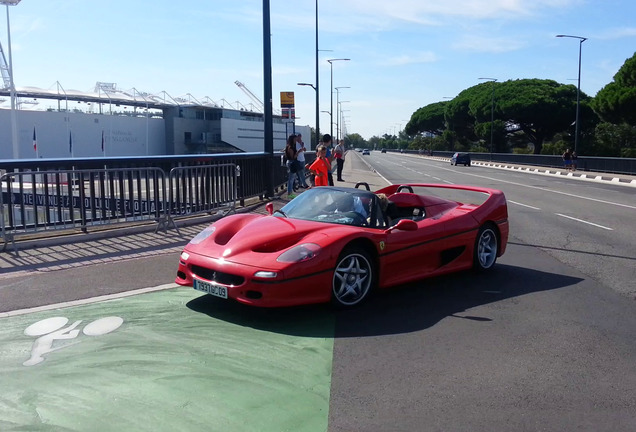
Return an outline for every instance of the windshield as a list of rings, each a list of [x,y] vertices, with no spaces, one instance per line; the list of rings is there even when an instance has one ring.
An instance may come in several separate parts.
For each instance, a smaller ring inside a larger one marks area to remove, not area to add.
[[[313,189],[307,190],[282,208],[282,212],[275,213],[276,216],[321,222],[358,226],[376,227],[377,222],[373,219],[379,217],[373,210],[376,205],[375,194],[365,191],[335,189],[323,187]]]

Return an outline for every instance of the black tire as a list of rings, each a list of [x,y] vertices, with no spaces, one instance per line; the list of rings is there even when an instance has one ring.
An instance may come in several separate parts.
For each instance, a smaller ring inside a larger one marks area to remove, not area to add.
[[[355,247],[351,247],[345,249],[338,258],[334,271],[332,281],[332,303],[339,308],[349,308],[358,305],[368,298],[375,287],[376,279],[376,273],[373,260],[368,252],[361,248]]]
[[[479,272],[485,272],[491,270],[494,266],[496,262],[499,242],[497,229],[491,224],[484,224],[479,230],[477,237],[475,241],[473,261],[473,268]]]

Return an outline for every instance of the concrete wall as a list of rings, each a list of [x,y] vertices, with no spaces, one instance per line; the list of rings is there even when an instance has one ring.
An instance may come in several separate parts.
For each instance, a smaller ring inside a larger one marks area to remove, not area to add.
[[[98,114],[20,110],[16,112],[19,159],[42,158],[63,158],[70,157],[69,135],[72,136],[72,157],[161,155],[166,154],[165,128],[163,119],[139,117],[102,115]],[[14,159],[13,151],[11,121],[11,110],[0,109],[0,159]],[[35,127],[37,142],[37,154],[33,147],[33,133]],[[102,130],[104,137],[104,153],[102,149]]]

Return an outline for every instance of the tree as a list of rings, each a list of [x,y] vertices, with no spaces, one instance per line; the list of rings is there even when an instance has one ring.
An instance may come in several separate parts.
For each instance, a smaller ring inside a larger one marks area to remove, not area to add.
[[[631,58],[627,59],[623,65],[614,76],[614,80],[599,91],[593,101],[592,106],[594,110],[602,120],[610,123],[619,124],[624,123],[634,126],[636,125],[636,52]]]
[[[498,106],[501,117],[508,123],[509,133],[516,129],[524,132],[530,142],[534,144],[534,154],[540,154],[543,143],[546,139],[551,139],[557,133],[568,129],[573,123],[576,117],[577,86],[571,85],[564,85],[552,80],[526,79],[522,80],[508,81],[501,86],[497,95],[499,99]],[[589,97],[581,92],[580,97],[580,121],[587,117],[588,122],[593,113],[589,108]]]
[[[360,134],[356,133],[351,133],[344,136],[345,148],[367,148],[367,142]]]
[[[446,105],[449,103],[447,101],[430,104],[419,109],[412,115],[410,120],[405,127],[404,131],[409,135],[413,136],[423,132],[428,132],[429,134],[440,135],[442,134],[446,127],[444,114]]]

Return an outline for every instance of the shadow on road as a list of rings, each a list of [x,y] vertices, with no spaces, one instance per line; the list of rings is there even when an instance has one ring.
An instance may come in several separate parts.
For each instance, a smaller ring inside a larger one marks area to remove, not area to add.
[[[478,276],[470,272],[429,279],[379,292],[362,305],[350,310],[335,310],[329,305],[320,305],[275,309],[255,308],[205,295],[188,302],[187,307],[194,311],[228,322],[265,331],[308,337],[361,337],[407,333],[429,328],[444,318],[453,317],[475,321],[477,326],[481,322],[491,321],[491,318],[463,314],[467,310],[482,305],[538,292],[562,288],[578,283],[583,279],[513,266],[498,264],[493,272]]]

